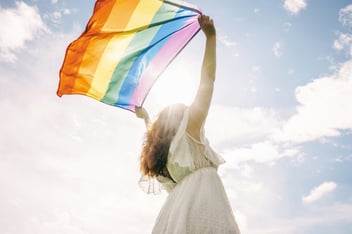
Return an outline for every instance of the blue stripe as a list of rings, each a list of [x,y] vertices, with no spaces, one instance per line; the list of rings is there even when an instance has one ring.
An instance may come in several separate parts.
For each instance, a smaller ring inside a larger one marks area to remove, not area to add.
[[[189,19],[191,17],[195,17],[196,13],[180,8],[173,20],[162,25],[157,33],[154,37],[150,44],[150,46],[141,50],[141,54],[137,57],[130,69],[124,82],[121,88],[120,93],[118,99],[114,105],[124,108],[130,104],[130,100],[134,92],[137,87],[142,73],[149,64],[173,34],[181,29]]]

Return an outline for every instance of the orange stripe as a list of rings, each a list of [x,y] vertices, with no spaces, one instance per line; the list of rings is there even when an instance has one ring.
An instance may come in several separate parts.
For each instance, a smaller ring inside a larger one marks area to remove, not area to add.
[[[101,31],[101,30],[109,15],[112,8],[115,3],[115,0],[109,0],[107,1],[97,1],[94,9],[94,13],[90,20],[84,33],[75,41],[70,44],[66,52],[65,59],[62,67],[60,71],[60,82],[58,92],[57,92],[60,97],[62,94],[79,93],[83,94],[87,91],[83,90],[76,90],[80,89],[81,83],[85,83],[87,82],[82,82],[82,78],[79,74],[81,66],[85,57],[85,53],[89,47],[90,42],[90,38],[83,37],[88,33]]]
[[[93,36],[92,34],[96,34],[100,32],[108,18],[114,5],[116,1],[114,0],[110,0],[106,1],[97,1],[95,7],[93,15],[89,21],[86,30],[79,39],[80,41],[84,41],[85,46],[81,52],[80,64],[77,68],[77,72],[72,90],[72,92],[78,92],[82,94],[86,94],[89,90],[92,82],[95,71],[99,63],[99,58],[104,51],[106,47],[104,43],[95,43],[97,39],[102,40]]]
[[[118,0],[98,0],[96,3],[93,14],[87,25],[88,33],[90,34],[95,33],[99,33],[104,30],[103,28],[109,18],[111,13],[113,12],[112,10],[117,3],[115,2]]]
[[[114,14],[110,14],[103,28],[103,31],[124,31],[130,20],[132,15],[137,7],[140,1],[141,0],[127,0],[123,1],[117,1],[113,7],[112,11],[110,11]]]
[[[119,31],[123,31],[130,19],[131,15],[134,11],[134,9],[139,2],[138,0],[118,1],[113,0],[107,1],[106,0],[101,3],[96,5],[95,11],[88,25],[89,30],[85,33],[89,35],[88,40],[90,40],[82,59],[74,85],[73,90],[77,90],[81,93],[87,94],[91,88],[100,60],[104,53],[106,48],[113,36],[110,34],[102,34],[99,32]],[[116,28],[111,28],[111,29],[105,25],[110,25]],[[115,22],[113,26],[111,22]]]
[[[104,54],[105,49],[111,38],[111,36],[102,35],[98,37],[96,36],[87,38],[86,36],[81,37],[82,40],[89,40],[89,43],[86,49],[83,53],[81,64],[80,64],[78,73],[75,80],[73,91],[78,90],[82,93],[86,94],[89,90],[92,82],[93,82],[95,72],[99,64],[100,57]]]
[[[57,92],[58,96],[62,96],[64,94],[71,94],[78,72],[83,56],[82,56],[85,50],[89,43],[89,41],[79,40],[72,42],[67,49],[65,57],[64,62],[60,71],[60,78],[59,87]]]

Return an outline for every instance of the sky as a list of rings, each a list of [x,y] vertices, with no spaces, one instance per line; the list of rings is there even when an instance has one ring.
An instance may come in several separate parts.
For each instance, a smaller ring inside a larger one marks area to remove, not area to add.
[[[352,233],[352,5],[350,0],[254,0],[250,1],[228,0],[188,0],[214,19],[217,31],[217,77],[212,105],[205,128],[211,146],[227,160],[218,170],[224,185],[237,221],[243,234],[345,234]],[[144,194],[138,187],[139,173],[138,159],[145,131],[144,123],[131,112],[107,105],[87,97],[76,95],[56,96],[60,69],[68,44],[80,35],[91,15],[94,5],[94,0],[0,0],[0,233],[7,234],[131,234],[150,233],[155,219],[167,195],[166,191],[157,196]],[[145,106],[154,118],[164,106],[177,102],[191,103],[199,81],[205,38],[201,31],[178,56],[161,76],[146,99]]]

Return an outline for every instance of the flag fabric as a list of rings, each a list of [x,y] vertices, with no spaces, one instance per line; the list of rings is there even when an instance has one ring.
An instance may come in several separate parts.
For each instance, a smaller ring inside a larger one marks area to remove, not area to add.
[[[60,79],[57,93],[60,97],[65,94],[79,94],[88,96],[104,103],[133,111],[136,106],[141,106],[151,88],[161,73],[194,36],[200,29],[197,18],[202,13],[198,8],[183,2],[176,2],[164,0],[97,0],[93,14],[88,23],[85,30],[78,39],[74,41],[68,46],[63,64],[60,73]]]

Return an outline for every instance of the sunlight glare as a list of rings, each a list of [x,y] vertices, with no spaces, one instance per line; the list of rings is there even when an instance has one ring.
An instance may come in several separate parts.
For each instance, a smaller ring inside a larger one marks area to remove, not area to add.
[[[153,87],[148,96],[146,102],[148,106],[152,109],[156,109],[157,112],[163,108],[171,104],[178,103],[183,103],[187,105],[191,104],[192,101],[196,93],[199,81],[200,75],[189,67],[183,63],[179,63],[178,66],[169,67],[158,80]]]

